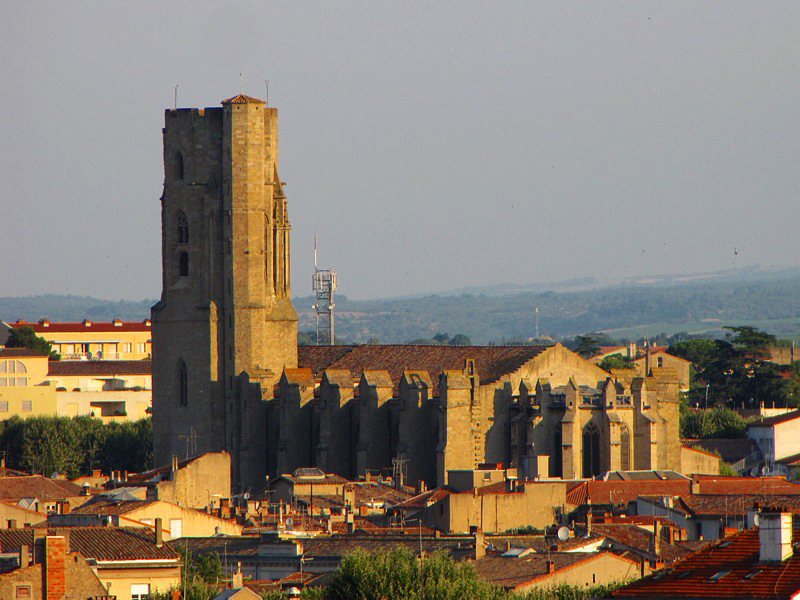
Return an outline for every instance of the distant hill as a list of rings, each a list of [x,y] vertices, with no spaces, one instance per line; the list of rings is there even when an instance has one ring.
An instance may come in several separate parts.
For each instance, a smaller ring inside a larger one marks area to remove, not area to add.
[[[98,321],[109,321],[115,318],[126,320],[142,320],[150,317],[150,307],[157,302],[153,299],[137,301],[110,301],[84,296],[56,295],[49,294],[23,297],[0,297],[0,320],[10,322],[18,320],[37,321],[42,318],[47,318],[53,321],[80,321],[87,319]]]
[[[504,288],[510,293],[501,293],[503,286],[490,286],[485,293],[439,294],[408,298],[372,300],[352,300],[341,294],[336,297],[335,321],[337,338],[361,344],[376,338],[382,343],[400,343],[419,338],[429,338],[438,333],[465,334],[475,343],[522,342],[534,336],[535,326],[534,309],[539,308],[539,335],[559,339],[593,331],[604,331],[613,337],[634,339],[664,333],[718,333],[726,325],[752,325],[779,336],[800,340],[800,269],[749,269],[707,274],[637,278],[616,285],[590,289],[563,289],[591,287],[590,280],[562,282],[560,291],[520,291],[521,286]],[[43,317],[64,321],[125,319],[136,320],[148,318],[155,300],[129,301],[107,301],[89,297],[46,295],[15,298],[0,298],[0,320],[37,320]],[[314,330],[313,297],[307,296],[293,299],[300,318],[300,330]]]

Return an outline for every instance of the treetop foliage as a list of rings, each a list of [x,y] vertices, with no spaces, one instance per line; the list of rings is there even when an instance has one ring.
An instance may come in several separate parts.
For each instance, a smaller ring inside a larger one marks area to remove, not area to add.
[[[5,344],[6,348],[26,348],[43,355],[48,355],[50,360],[60,360],[60,355],[53,350],[51,344],[44,338],[37,335],[32,327],[28,326],[12,328]]]
[[[55,472],[66,475],[70,478],[91,474],[93,469],[100,469],[107,473],[113,470],[125,470],[138,473],[152,468],[152,426],[150,418],[133,421],[104,423],[100,420],[85,416],[71,418],[44,416],[25,419],[16,417],[0,422],[0,447],[6,451],[7,467],[48,476]]]

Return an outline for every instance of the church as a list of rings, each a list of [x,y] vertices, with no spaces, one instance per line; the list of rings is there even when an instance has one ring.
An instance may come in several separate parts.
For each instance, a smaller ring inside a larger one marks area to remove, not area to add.
[[[223,101],[221,107],[166,109],[163,133],[164,186],[161,201],[162,241],[162,296],[152,308],[153,354],[153,427],[155,464],[169,464],[172,456],[226,450],[232,457],[232,478],[238,490],[261,490],[270,478],[312,465],[351,479],[371,473],[391,473],[411,484],[446,485],[448,471],[500,463],[517,468],[521,478],[584,478],[619,469],[680,469],[679,381],[672,369],[652,367],[643,378],[623,371],[608,373],[559,344],[552,346],[417,346],[411,345],[297,346],[297,316],[290,298],[290,228],[287,200],[278,169],[278,111],[256,98],[239,95]]]

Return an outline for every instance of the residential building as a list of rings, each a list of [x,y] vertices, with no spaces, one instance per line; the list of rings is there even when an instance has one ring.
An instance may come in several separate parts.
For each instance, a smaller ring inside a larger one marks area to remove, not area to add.
[[[789,457],[800,454],[800,409],[787,413],[765,418],[749,423],[747,427],[747,437],[754,440],[758,446],[768,469],[774,469],[775,463]]]
[[[165,540],[187,537],[200,537],[218,535],[242,535],[243,526],[230,519],[225,519],[191,508],[183,507],[159,500],[121,500],[104,495],[94,497],[86,503],[65,514],[50,515],[47,526],[56,527],[89,526],[141,527],[145,526],[154,528],[159,518],[163,524],[163,534]]]
[[[180,584],[181,560],[177,551],[162,542],[160,523],[154,533],[150,528],[104,527],[34,528],[0,530],[0,546],[2,553],[11,557],[18,557],[37,545],[37,539],[49,536],[58,536],[65,541],[66,550],[71,553],[78,553],[88,561],[110,596],[116,596],[116,600],[144,600],[150,592],[163,591]]]
[[[4,564],[17,563],[8,570],[0,570],[0,598],[11,600],[26,599],[45,599],[78,598],[90,600],[109,600],[108,591],[85,557],[77,552],[69,552],[67,539],[63,536],[47,535],[33,540],[33,546],[21,546],[18,551],[8,552],[5,547],[0,552]]]
[[[630,584],[614,592],[614,598],[649,598],[655,600],[694,599],[764,598],[789,600],[800,595],[800,558],[793,551],[792,543],[794,539],[790,515],[776,511],[764,511],[759,516],[759,527],[746,530],[706,547],[665,569]]]
[[[150,359],[152,351],[152,335],[150,319],[139,322],[129,322],[115,319],[110,322],[94,322],[90,320],[79,322],[52,322],[46,318],[34,323],[21,320],[5,325],[11,328],[30,327],[39,336],[50,342],[54,351],[60,354],[62,360],[135,360]]]

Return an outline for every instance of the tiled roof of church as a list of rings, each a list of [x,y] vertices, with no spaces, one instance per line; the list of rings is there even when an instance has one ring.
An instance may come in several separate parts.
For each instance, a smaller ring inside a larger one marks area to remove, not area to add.
[[[222,101],[223,104],[249,104],[251,103],[264,104],[263,100],[242,94],[240,94],[228,99]]]
[[[474,359],[481,384],[494,382],[504,375],[515,371],[528,361],[545,351],[548,347],[540,346],[457,346],[395,345],[361,345],[357,346],[298,346],[298,362],[300,367],[311,368],[316,376],[326,369],[348,369],[356,381],[364,370],[388,370],[393,383],[397,386],[404,370],[426,370],[434,379],[434,395],[438,394],[438,375],[445,370],[464,370],[466,359]]]

